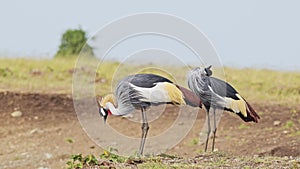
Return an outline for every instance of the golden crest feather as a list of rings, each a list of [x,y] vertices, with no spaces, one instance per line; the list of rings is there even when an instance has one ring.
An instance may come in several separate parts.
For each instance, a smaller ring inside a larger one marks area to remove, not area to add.
[[[107,104],[106,103],[110,102],[111,103],[115,106],[118,106],[116,105],[115,96],[112,94],[106,94],[108,95],[104,96],[100,102],[98,100],[98,102],[102,108],[103,107]]]

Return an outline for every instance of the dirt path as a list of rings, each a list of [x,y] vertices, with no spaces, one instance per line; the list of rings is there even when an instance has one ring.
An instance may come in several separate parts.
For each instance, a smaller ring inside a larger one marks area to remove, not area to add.
[[[86,154],[92,153],[98,155],[104,152],[90,140],[81,128],[74,111],[72,99],[70,95],[42,94],[27,94],[7,92],[1,92],[0,97],[0,168],[62,168],[71,154],[75,154],[79,153]],[[300,106],[296,107],[291,107],[287,105],[269,104],[266,103],[260,104],[252,104],[259,113],[262,119],[258,124],[249,123],[245,123],[237,117],[229,113],[225,113],[219,126],[216,141],[216,149],[234,156],[252,156],[256,155],[267,156],[300,156]],[[168,152],[168,153],[181,155],[187,157],[193,157],[199,154],[203,149],[203,145],[198,145],[197,142],[201,128],[205,118],[205,112],[201,110],[197,119],[196,124],[191,131],[183,141]],[[163,120],[156,120],[150,124],[152,134],[158,133],[167,124],[171,124],[177,114],[167,113],[162,116]],[[115,121],[120,128],[130,128],[129,124],[119,117]],[[21,117],[12,117],[11,113],[18,109],[23,113]],[[169,106],[166,111],[171,111],[177,107]]]

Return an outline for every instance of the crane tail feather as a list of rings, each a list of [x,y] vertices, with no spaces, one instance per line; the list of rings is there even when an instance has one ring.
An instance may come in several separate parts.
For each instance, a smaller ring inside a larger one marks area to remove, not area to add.
[[[251,106],[243,97],[238,94],[235,95],[240,99],[238,100],[236,100],[227,98],[229,105],[227,108],[233,112],[237,113],[237,114],[242,120],[246,122],[250,122],[252,121],[256,123],[257,123],[260,118],[258,114],[256,112]]]
[[[251,121],[255,122],[256,124],[260,118],[258,114],[256,112],[247,101],[245,101],[247,106],[247,113],[248,117],[251,117]]]
[[[238,113],[238,114],[243,121],[248,122],[252,122],[250,121],[257,123],[260,118],[258,114],[256,112],[246,100],[244,100],[246,104],[245,103],[246,108],[247,116],[245,116],[240,113]]]

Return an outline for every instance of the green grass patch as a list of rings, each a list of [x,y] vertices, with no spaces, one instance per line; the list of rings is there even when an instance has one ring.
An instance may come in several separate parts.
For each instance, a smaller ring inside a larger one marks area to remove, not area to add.
[[[284,127],[288,129],[294,127],[294,125],[295,125],[293,121],[289,120],[288,121],[287,120],[284,126]]]
[[[167,169],[171,168],[171,167],[167,165],[160,162],[147,162],[145,163],[144,163],[138,166],[141,168],[148,169]]]
[[[198,144],[199,143],[199,139],[198,138],[194,138],[190,140],[188,144],[190,146],[194,146]]]
[[[267,127],[263,129],[266,131],[270,131],[268,132],[273,131],[273,127]]]
[[[287,136],[291,137],[296,137],[300,136],[300,130],[293,132]]]
[[[245,129],[249,129],[251,127],[244,124],[242,124],[238,126],[238,129],[242,130]]]
[[[65,141],[65,142],[70,143],[74,143],[75,142],[74,139],[70,138],[66,138]]]

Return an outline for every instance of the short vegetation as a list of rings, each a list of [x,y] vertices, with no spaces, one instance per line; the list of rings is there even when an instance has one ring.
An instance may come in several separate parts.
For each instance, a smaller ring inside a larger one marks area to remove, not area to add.
[[[0,89],[5,90],[20,91],[18,90],[33,92],[65,93],[70,94],[72,90],[72,80],[75,69],[76,58],[60,58],[62,57],[50,60],[28,59],[0,59]],[[244,96],[251,102],[261,101],[270,102],[276,102],[286,104],[298,104],[300,101],[300,72],[283,72],[268,70],[241,69],[225,68],[224,70],[226,80],[230,83]],[[95,70],[95,81],[96,93],[99,95],[103,95],[111,91],[111,86],[116,83],[115,71],[119,71],[118,79],[132,73],[154,73],[166,76],[171,79],[169,75],[154,69],[146,69],[147,66],[143,65],[126,65],[115,62],[104,62],[99,65],[98,70]],[[186,86],[186,72],[190,69],[187,67],[172,67],[171,69],[177,83]],[[86,61],[99,62],[95,58]],[[77,68],[78,71],[85,71],[85,68]],[[118,70],[122,66],[122,71]],[[84,72],[87,73],[94,73],[92,72]]]
[[[292,168],[296,169],[300,167],[299,161],[295,158],[285,157],[261,157],[257,156],[253,157],[236,157],[226,154],[220,152],[208,153],[199,155],[193,158],[185,158],[177,156],[172,156],[165,154],[161,154],[156,156],[138,157],[137,156],[125,157],[119,156],[109,151],[105,150],[102,154],[97,157],[93,155],[89,155],[83,156],[82,154],[72,155],[69,160],[66,164],[66,169],[80,169],[84,168],[86,169],[91,168],[95,169],[110,168],[112,169],[117,168],[134,168],[157,169],[179,169],[202,168],[242,168],[246,169],[251,168]]]

